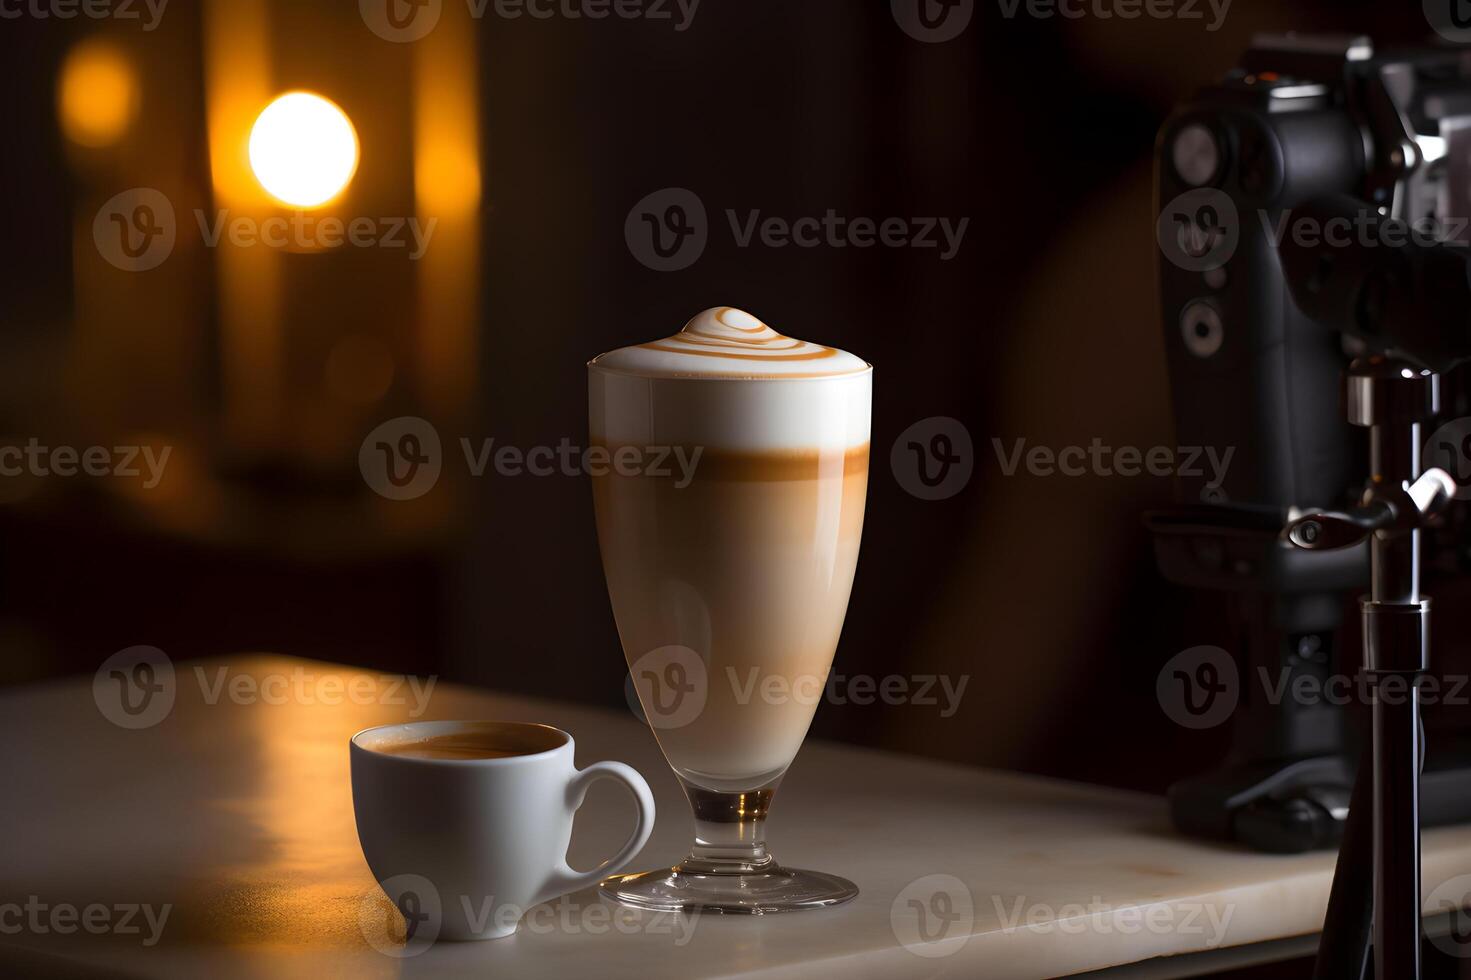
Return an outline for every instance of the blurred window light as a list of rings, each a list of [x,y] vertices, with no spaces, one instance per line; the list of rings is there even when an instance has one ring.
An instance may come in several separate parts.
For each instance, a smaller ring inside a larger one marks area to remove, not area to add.
[[[114,145],[126,132],[137,115],[140,99],[139,82],[133,65],[115,44],[99,39],[88,39],[77,44],[65,59],[59,77],[57,94],[58,110],[63,131],[69,140],[83,146],[98,148]]]
[[[249,141],[249,155],[252,171],[265,190],[282,203],[299,208],[313,208],[329,202],[345,189],[356,170],[359,154],[358,140],[351,122],[341,108],[323,97],[307,92],[290,92],[277,98],[260,113],[253,126]]]
[[[421,141],[415,161],[415,191],[419,209],[423,214],[460,216],[473,213],[480,201],[481,176],[474,148],[462,145],[467,137],[453,134],[427,134]]]

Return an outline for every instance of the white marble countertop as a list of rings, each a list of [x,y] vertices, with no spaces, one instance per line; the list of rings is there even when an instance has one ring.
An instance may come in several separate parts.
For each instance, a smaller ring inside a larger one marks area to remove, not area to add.
[[[859,898],[839,908],[765,917],[658,917],[607,906],[588,890],[538,908],[512,938],[493,942],[437,945],[407,959],[385,940],[387,910],[358,848],[349,789],[347,739],[358,728],[411,718],[415,692],[370,674],[312,661],[256,656],[176,665],[173,708],[153,727],[126,731],[103,717],[89,677],[0,693],[0,737],[10,748],[0,820],[0,968],[40,969],[59,956],[69,972],[92,966],[99,976],[238,977],[790,977],[1045,977],[1229,948],[1270,949],[1272,941],[1313,933],[1322,925],[1333,855],[1270,856],[1183,840],[1170,830],[1163,799],[810,741],[775,799],[768,830],[778,860],[845,875],[861,887]],[[645,774],[658,797],[659,825],[633,869],[667,865],[684,856],[692,829],[688,808],[649,731],[629,715],[439,684],[421,718],[498,718],[547,722],[574,733],[579,766],[606,758],[625,760]],[[627,836],[632,805],[622,788],[601,782],[580,811],[571,854],[573,867],[593,866]],[[1432,830],[1425,835],[1426,889],[1471,868],[1471,827]],[[1187,969],[1193,958],[1155,964]]]

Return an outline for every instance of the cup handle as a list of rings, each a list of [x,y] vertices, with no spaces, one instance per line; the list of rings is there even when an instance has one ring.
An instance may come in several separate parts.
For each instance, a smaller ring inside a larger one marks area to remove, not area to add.
[[[633,767],[614,761],[601,761],[576,773],[568,787],[568,807],[574,813],[583,803],[588,787],[599,779],[610,778],[622,782],[633,793],[638,811],[636,824],[628,840],[619,852],[596,868],[586,872],[575,871],[566,863],[565,856],[560,858],[533,904],[537,904],[595,883],[603,877],[615,873],[625,865],[644,847],[652,833],[655,820],[655,804],[653,795],[645,779]]]

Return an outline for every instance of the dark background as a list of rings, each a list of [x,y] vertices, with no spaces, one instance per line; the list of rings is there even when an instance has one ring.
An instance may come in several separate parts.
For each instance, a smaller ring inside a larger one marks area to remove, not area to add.
[[[666,22],[485,19],[465,29],[476,33],[481,176],[474,341],[455,352],[474,381],[465,400],[440,400],[414,310],[428,284],[402,253],[350,249],[279,257],[279,413],[246,438],[227,422],[229,406],[252,403],[221,326],[231,312],[216,253],[183,243],[160,269],[130,275],[101,264],[88,233],[99,203],[128,186],[159,186],[184,208],[215,207],[207,149],[209,56],[204,39],[220,5],[173,3],[155,32],[106,22],[21,19],[0,23],[7,82],[0,113],[5,218],[0,266],[0,432],[80,447],[146,437],[175,446],[168,482],[144,494],[106,480],[13,478],[0,488],[0,681],[90,673],[115,650],[150,643],[177,659],[261,649],[617,706],[626,676],[599,564],[586,479],[467,477],[456,443],[461,436],[526,447],[586,439],[585,360],[604,350],[669,334],[706,306],[739,305],[791,335],[852,350],[876,365],[870,494],[862,555],[836,670],[845,673],[970,676],[955,717],[926,706],[824,705],[816,734],[926,755],[1158,791],[1220,755],[1226,732],[1188,733],[1168,721],[1155,699],[1155,675],[1174,652],[1222,638],[1216,601],[1168,587],[1157,573],[1139,514],[1172,499],[1168,479],[1004,475],[992,444],[1173,446],[1155,280],[1152,141],[1170,107],[1232,66],[1257,31],[1368,32],[1378,41],[1413,42],[1429,34],[1419,4],[1235,2],[1216,32],[1203,20],[1036,19],[984,1],[959,39],[923,44],[901,32],[886,3],[824,0],[704,0],[687,32]],[[269,4],[270,90],[311,87],[337,100],[358,125],[364,163],[339,209],[343,214],[413,214],[409,47],[375,38],[349,4]],[[142,77],[142,115],[116,157],[68,148],[55,111],[56,77],[73,44],[102,33],[130,53]],[[944,263],[933,250],[737,247],[725,209],[766,214],[971,219],[959,256]],[[445,441],[445,478],[421,501],[378,500],[357,471],[358,446],[373,426],[402,414],[430,418]],[[639,264],[624,243],[624,218],[644,195],[669,186],[695,190],[711,213],[710,247],[690,269],[661,274]],[[931,503],[907,494],[889,467],[889,451],[904,428],[933,415],[960,419],[974,440],[974,477],[957,497]],[[324,390],[327,355],[341,336],[371,336],[398,368],[382,395],[338,405]]]

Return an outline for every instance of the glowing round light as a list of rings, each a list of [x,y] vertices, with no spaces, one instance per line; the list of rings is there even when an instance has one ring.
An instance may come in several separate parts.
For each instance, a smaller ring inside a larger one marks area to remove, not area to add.
[[[139,89],[135,69],[120,50],[104,40],[88,40],[77,45],[68,55],[61,70],[57,92],[58,110],[64,133],[72,142],[89,147],[104,147],[115,143],[126,131],[136,116],[139,100]]]
[[[358,162],[358,141],[353,126],[344,112],[329,100],[307,92],[291,92],[277,98],[260,113],[253,126],[249,142],[249,158],[253,172],[266,191],[285,204],[302,208],[317,207],[336,197],[351,180]]]

